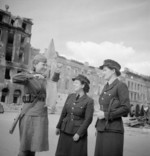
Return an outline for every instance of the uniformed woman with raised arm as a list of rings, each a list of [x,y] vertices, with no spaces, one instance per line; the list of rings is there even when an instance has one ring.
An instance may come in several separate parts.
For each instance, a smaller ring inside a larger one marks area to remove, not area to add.
[[[36,55],[33,60],[33,73],[20,73],[13,76],[12,78],[12,82],[24,85],[24,93],[23,100],[24,104],[21,113],[21,117],[19,122],[20,140],[20,151],[18,155],[19,156],[35,156],[35,152],[47,151],[49,150],[48,133],[48,112],[46,104],[46,79],[44,73],[46,72],[47,68],[47,60],[45,56],[41,55]]]

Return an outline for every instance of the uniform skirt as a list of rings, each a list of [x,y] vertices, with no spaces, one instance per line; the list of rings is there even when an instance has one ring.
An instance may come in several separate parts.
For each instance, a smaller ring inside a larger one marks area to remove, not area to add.
[[[73,135],[68,134],[61,132],[60,135],[58,142],[58,143],[55,156],[87,156],[87,135],[86,135],[78,140],[77,142],[73,141]]]
[[[47,151],[49,150],[48,137],[48,117],[46,116],[39,117],[37,116],[23,116],[21,120],[20,121],[19,125],[20,135],[20,151],[28,151],[26,150],[38,152],[43,151]]]
[[[124,135],[120,133],[108,132],[97,132],[96,144],[95,149],[95,155],[93,156],[123,156],[123,149]]]

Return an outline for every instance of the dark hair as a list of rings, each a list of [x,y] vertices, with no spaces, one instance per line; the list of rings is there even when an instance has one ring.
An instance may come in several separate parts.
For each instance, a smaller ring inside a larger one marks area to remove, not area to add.
[[[90,88],[89,84],[83,81],[78,80],[80,81],[82,85],[84,85],[83,91],[85,92],[83,93],[88,93]]]
[[[106,66],[111,70],[113,70],[114,69],[117,76],[121,75],[120,74],[120,72],[114,68],[109,66]]]

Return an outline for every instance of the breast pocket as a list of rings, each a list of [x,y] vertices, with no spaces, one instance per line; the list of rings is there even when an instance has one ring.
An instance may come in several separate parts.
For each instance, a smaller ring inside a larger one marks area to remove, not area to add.
[[[74,109],[74,114],[80,116],[84,114],[85,110],[85,106],[81,106],[83,105],[79,106],[75,106]]]

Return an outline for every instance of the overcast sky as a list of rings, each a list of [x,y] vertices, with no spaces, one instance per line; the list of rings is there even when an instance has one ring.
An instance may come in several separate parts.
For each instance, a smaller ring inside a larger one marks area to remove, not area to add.
[[[150,75],[150,13],[150,0],[0,0],[0,8],[5,10],[5,4],[8,4],[10,6],[9,10],[12,14],[33,19],[32,37],[31,42],[32,46],[36,48],[40,48],[42,52],[48,47],[52,38],[54,39],[55,48],[58,53],[70,59],[74,59],[83,62],[88,61],[90,65],[97,67],[102,64],[104,59],[113,59],[119,62],[122,66],[122,68],[127,67],[141,74]]]

